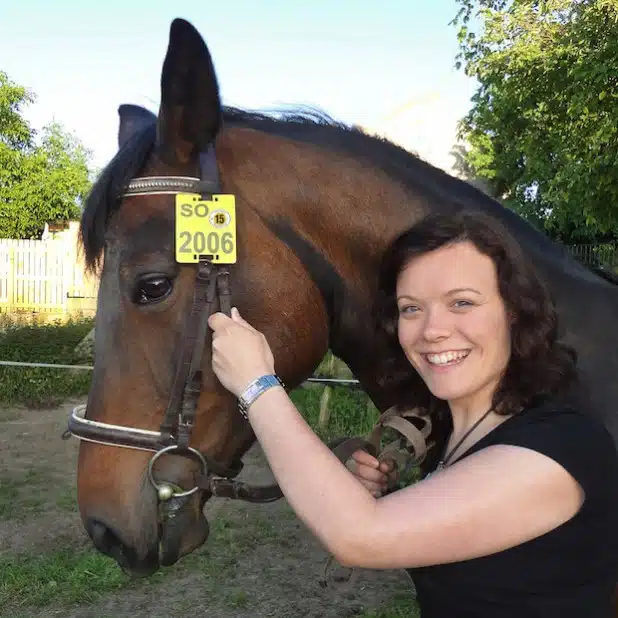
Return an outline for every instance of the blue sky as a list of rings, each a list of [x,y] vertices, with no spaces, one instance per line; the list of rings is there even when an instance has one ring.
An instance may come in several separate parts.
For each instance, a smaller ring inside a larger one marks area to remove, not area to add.
[[[55,119],[78,136],[93,153],[93,165],[104,165],[116,151],[117,109],[121,103],[138,103],[156,112],[158,106],[160,71],[168,40],[169,25],[176,16],[188,19],[200,32],[211,50],[224,102],[252,108],[300,104],[317,106],[336,118],[387,135],[428,158],[443,156],[453,142],[455,122],[468,110],[474,83],[453,67],[457,48],[455,27],[448,25],[458,9],[455,0],[366,0],[314,0],[304,3],[275,0],[186,0],[179,2],[152,0],[0,0],[0,70],[35,93],[38,101],[25,112],[35,129]]]

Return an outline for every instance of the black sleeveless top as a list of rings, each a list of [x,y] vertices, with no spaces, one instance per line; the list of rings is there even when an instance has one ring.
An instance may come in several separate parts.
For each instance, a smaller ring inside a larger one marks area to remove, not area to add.
[[[615,615],[611,612],[613,592],[618,582],[618,458],[612,437],[599,421],[573,409],[545,404],[509,418],[472,446],[462,458],[490,445],[504,444],[526,447],[547,455],[563,466],[579,483],[585,493],[585,499],[579,512],[571,519],[552,531],[516,547],[487,556],[460,562],[407,570],[415,585],[422,618],[608,618]]]

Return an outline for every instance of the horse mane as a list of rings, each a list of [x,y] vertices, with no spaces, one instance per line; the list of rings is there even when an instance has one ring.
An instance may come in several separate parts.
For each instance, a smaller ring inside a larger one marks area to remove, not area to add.
[[[287,110],[253,111],[229,106],[223,108],[223,125],[245,127],[280,136],[321,146],[329,150],[339,151],[357,158],[364,158],[372,165],[377,165],[391,176],[408,184],[415,170],[413,161],[421,161],[416,156],[383,138],[371,136],[358,127],[353,127],[338,121],[319,109],[311,107],[297,107]],[[98,177],[85,201],[80,228],[80,237],[88,270],[95,271],[98,267],[104,244],[105,233],[109,219],[119,207],[122,190],[131,179],[140,174],[155,145],[156,127],[154,119],[152,124],[139,129],[118,151]],[[376,149],[381,144],[385,151]]]
[[[477,209],[499,217],[515,235],[529,253],[553,258],[561,268],[576,272],[581,277],[597,283],[602,280],[617,284],[618,279],[603,272],[595,272],[573,258],[566,248],[555,243],[513,211],[471,184],[449,174],[383,137],[369,134],[362,129],[336,120],[323,111],[313,107],[301,107],[256,111],[227,106],[223,110],[223,126],[249,128],[322,147],[326,150],[342,153],[377,167],[394,180],[409,188],[414,194],[419,192],[456,208]],[[110,217],[118,208],[123,187],[142,170],[154,147],[156,136],[156,127],[154,119],[152,124],[140,129],[122,146],[100,175],[86,200],[81,222],[80,237],[84,250],[88,270],[96,270],[102,253],[106,228]]]

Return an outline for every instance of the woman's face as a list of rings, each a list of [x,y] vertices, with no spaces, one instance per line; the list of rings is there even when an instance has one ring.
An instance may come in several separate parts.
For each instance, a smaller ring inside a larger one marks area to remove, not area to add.
[[[491,258],[479,252],[472,243],[466,241],[445,246],[412,260],[402,271],[398,278],[396,292],[399,313],[398,326],[399,341],[408,359],[418,372],[434,396],[449,402],[450,406],[469,409],[488,408],[497,385],[506,367],[511,353],[510,322],[504,302],[499,292],[496,269]]]

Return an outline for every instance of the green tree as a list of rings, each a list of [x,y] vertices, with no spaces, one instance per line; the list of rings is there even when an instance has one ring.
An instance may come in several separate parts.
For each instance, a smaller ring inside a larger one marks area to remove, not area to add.
[[[459,137],[467,142],[466,164],[474,175],[485,180],[492,194],[553,236],[568,242],[574,242],[618,236],[618,47],[618,0],[458,0],[460,9],[453,23],[457,27],[460,50],[456,63],[480,84],[473,97],[471,110],[461,122]]]
[[[23,117],[23,109],[34,101],[34,95],[23,87],[12,82],[5,73],[0,72],[0,238],[37,238],[47,222],[78,217],[80,213],[80,205],[91,185],[88,163],[90,154],[74,136],[64,131],[58,123],[53,123],[43,129],[38,136]]]

